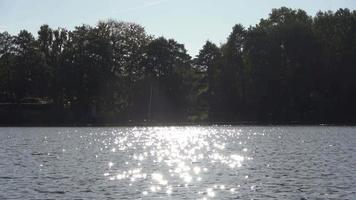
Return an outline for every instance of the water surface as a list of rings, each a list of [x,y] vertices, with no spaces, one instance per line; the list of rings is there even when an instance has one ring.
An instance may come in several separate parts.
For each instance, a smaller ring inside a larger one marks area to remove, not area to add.
[[[212,126],[196,127],[82,128],[0,128],[0,199],[299,199],[356,199],[356,127],[314,127]]]

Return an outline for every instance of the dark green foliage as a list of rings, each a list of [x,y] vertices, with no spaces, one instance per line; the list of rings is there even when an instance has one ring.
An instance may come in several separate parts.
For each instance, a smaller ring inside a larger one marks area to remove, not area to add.
[[[222,82],[221,77],[221,71],[220,67],[222,63],[222,57],[221,50],[214,44],[209,41],[207,41],[203,48],[199,53],[195,61],[196,66],[202,76],[200,80],[197,85],[198,89],[197,99],[200,112],[206,112],[209,121],[216,121],[220,120],[223,114],[221,110],[222,103],[221,99],[221,95],[223,94],[221,87]]]
[[[269,123],[356,123],[356,11],[341,9],[336,12],[320,12],[313,18],[304,11],[282,7],[273,10],[267,19],[262,19],[258,24],[247,29],[240,25],[235,25],[226,42],[219,47],[207,41],[196,58],[191,59],[183,45],[172,39],[157,38],[147,35],[143,27],[134,23],[118,22],[113,20],[101,21],[95,26],[81,25],[70,31],[61,28],[53,29],[46,25],[41,26],[37,38],[25,30],[13,37],[6,32],[0,34],[0,94],[1,110],[5,110],[0,117],[4,123],[31,123],[35,121],[46,123],[100,123],[111,122],[120,123],[149,121],[154,122],[243,122],[247,121]],[[53,112],[52,117],[45,113],[37,115],[38,120],[18,118],[18,113],[27,116],[24,110],[10,111],[30,98],[44,101],[51,105],[44,110]],[[5,101],[13,106],[5,106]]]
[[[171,39],[167,40],[161,37],[150,42],[146,49],[146,53],[145,60],[143,64],[145,68],[145,74],[147,77],[147,84],[150,84],[148,97],[151,96],[151,103],[148,104],[151,110],[148,117],[161,121],[164,120],[180,120],[185,119],[188,117],[190,102],[192,80],[191,76],[192,72],[192,68],[190,64],[190,57],[187,53],[183,45]]]

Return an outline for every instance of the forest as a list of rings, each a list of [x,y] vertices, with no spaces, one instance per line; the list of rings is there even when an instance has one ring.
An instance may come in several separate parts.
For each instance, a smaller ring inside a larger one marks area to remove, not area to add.
[[[111,20],[100,21],[94,26],[83,24],[70,30],[42,25],[35,36],[31,32],[24,30],[13,36],[7,32],[0,33],[0,124],[60,124],[158,124],[162,123],[225,124],[245,123],[266,124],[274,123],[285,124],[355,124],[356,117],[356,12],[348,9],[340,9],[335,12],[329,11],[320,11],[314,16],[309,16],[304,10],[282,7],[273,10],[265,19],[261,19],[258,24],[248,27],[236,24],[223,44],[217,44],[207,41],[196,57],[190,57],[184,45],[175,40],[149,35],[142,26],[134,23]]]

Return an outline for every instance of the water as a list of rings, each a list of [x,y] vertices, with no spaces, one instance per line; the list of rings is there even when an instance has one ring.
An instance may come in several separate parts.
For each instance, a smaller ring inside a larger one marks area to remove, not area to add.
[[[125,128],[0,128],[0,199],[298,199],[356,199],[356,128],[348,127],[288,127],[209,126],[205,127],[161,127]]]

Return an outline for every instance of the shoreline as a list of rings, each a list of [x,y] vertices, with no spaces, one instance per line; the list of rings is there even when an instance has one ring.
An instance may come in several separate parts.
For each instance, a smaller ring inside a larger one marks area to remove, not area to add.
[[[292,123],[284,123],[274,122],[270,123],[264,122],[239,122],[229,123],[225,122],[217,123],[210,123],[206,122],[202,123],[194,123],[184,122],[178,123],[173,123],[42,123],[28,123],[20,124],[16,123],[12,124],[0,124],[0,128],[21,127],[25,128],[38,127],[46,127],[50,128],[61,127],[91,127],[95,128],[106,127],[172,127],[195,126],[283,126],[330,126],[328,127],[337,126],[356,126],[356,123],[296,123],[298,122]]]

